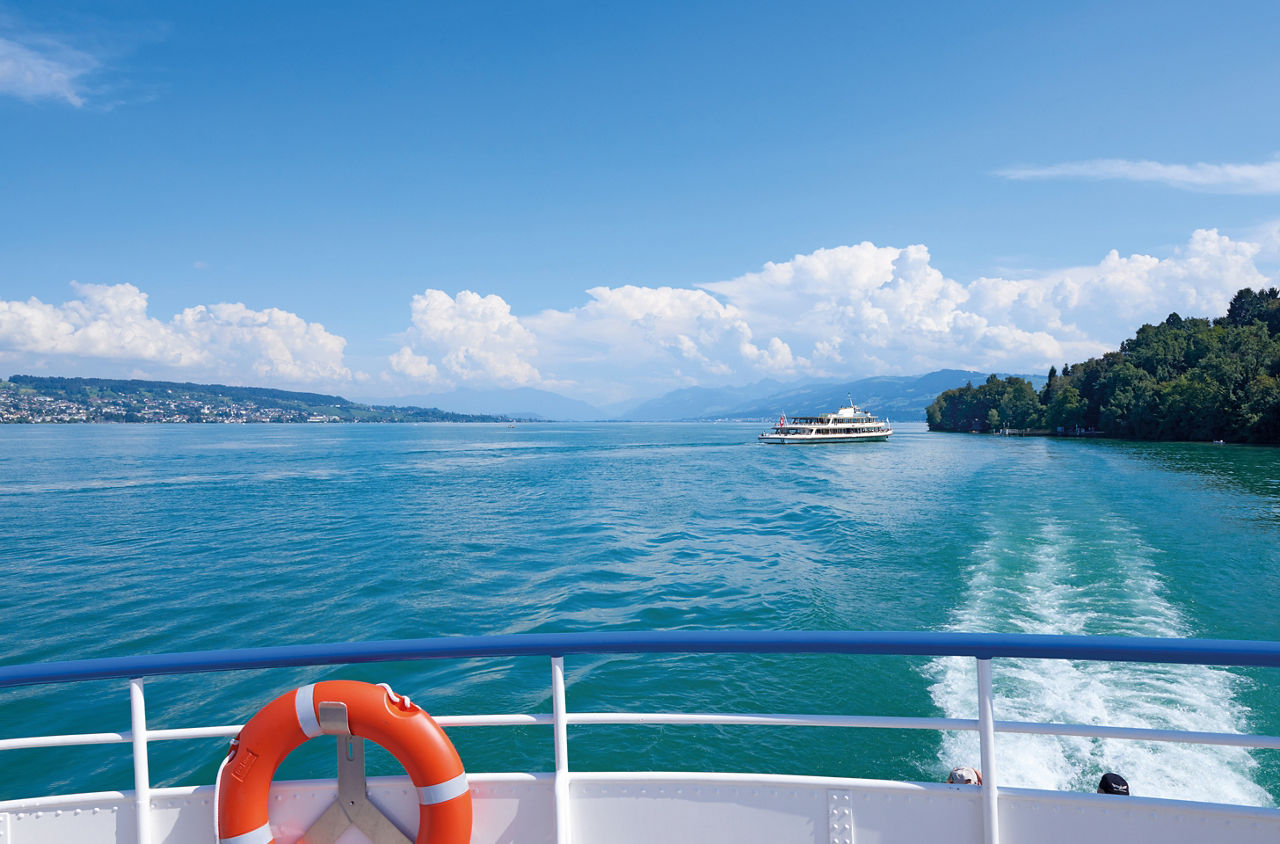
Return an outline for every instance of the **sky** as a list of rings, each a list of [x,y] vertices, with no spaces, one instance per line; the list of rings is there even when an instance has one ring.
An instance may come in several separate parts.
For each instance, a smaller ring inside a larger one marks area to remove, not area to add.
[[[179,380],[303,389],[378,400],[470,389],[534,387],[600,405],[645,399],[681,387],[922,373],[941,368],[1039,373],[1116,348],[1142,324],[1168,316],[1221,316],[1236,289],[1280,285],[1280,3],[625,3],[13,2],[0,0],[0,373]]]

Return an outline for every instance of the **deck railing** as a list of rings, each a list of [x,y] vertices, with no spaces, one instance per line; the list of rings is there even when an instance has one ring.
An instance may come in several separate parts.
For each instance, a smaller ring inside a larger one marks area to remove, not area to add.
[[[1025,658],[1204,665],[1280,667],[1280,642],[911,632],[787,631],[673,631],[510,635],[486,637],[455,637],[322,645],[302,645],[95,659],[0,667],[0,688],[111,678],[128,680],[131,718],[130,731],[0,739],[0,750],[119,743],[132,743],[138,844],[151,844],[150,802],[153,794],[147,762],[150,741],[236,736],[242,725],[155,730],[147,728],[144,683],[146,677],[235,670],[416,660],[537,656],[551,657],[551,714],[499,714],[440,716],[435,719],[444,727],[552,725],[554,742],[557,841],[566,844],[570,839],[568,729],[569,725],[686,724],[848,727],[977,731],[980,736],[984,841],[999,844],[995,735],[1000,732],[1141,740],[1280,749],[1280,737],[1074,724],[1001,721],[994,718],[991,662],[997,658]],[[728,653],[891,655],[974,658],[977,662],[977,719],[786,714],[568,712],[565,699],[564,657],[574,654]]]

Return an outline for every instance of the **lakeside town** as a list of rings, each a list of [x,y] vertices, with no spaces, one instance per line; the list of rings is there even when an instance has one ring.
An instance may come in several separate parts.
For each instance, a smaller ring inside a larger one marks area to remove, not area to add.
[[[177,423],[277,423],[342,421],[340,417],[313,414],[277,407],[261,407],[251,402],[235,402],[219,406],[189,398],[165,399],[148,397],[140,400],[106,399],[97,398],[77,401],[42,395],[25,395],[13,389],[0,389],[0,424],[132,422]]]
[[[76,378],[46,378],[14,374],[8,381],[0,381],[0,424],[153,423],[327,423],[350,422],[511,422],[507,417],[471,415],[445,412],[434,408],[373,406],[355,403],[336,396],[258,388],[153,381]]]

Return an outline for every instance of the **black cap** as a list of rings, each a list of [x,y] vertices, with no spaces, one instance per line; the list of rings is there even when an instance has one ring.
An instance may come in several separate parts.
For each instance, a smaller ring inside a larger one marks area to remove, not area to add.
[[[1124,795],[1129,795],[1129,786],[1126,780],[1118,774],[1112,773],[1105,773],[1102,777],[1098,786],[1097,793],[1105,794]]]

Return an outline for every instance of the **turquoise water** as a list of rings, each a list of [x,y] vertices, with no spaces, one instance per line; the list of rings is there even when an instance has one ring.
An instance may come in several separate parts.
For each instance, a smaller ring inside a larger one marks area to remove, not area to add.
[[[0,426],[0,652],[5,663],[292,643],[521,632],[687,628],[960,630],[1280,639],[1280,450],[1229,446],[1011,439],[930,433],[908,424],[888,443],[795,448],[757,445],[757,425]],[[971,662],[906,657],[569,657],[569,707],[580,710],[797,712],[972,717],[976,709]],[[973,735],[799,728],[596,727],[571,730],[571,766],[580,769],[758,770],[940,781],[952,765],[978,763]],[[1280,679],[1276,671],[996,662],[996,717],[1280,733]],[[549,712],[549,664],[540,658],[227,673],[147,682],[151,728],[241,723],[271,697],[302,683],[335,676],[388,682],[435,713]],[[1121,771],[1137,793],[1272,805],[1280,795],[1280,753],[1002,735],[1001,781],[1010,784],[1089,790],[1104,768]],[[0,736],[128,729],[128,687],[119,681],[0,691]],[[6,751],[0,770],[0,797],[132,787],[128,747]],[[552,769],[549,728],[457,728],[451,733],[470,771]],[[157,785],[210,783],[226,740],[153,743],[151,776]],[[290,757],[283,776],[328,775],[333,750],[317,740]],[[386,755],[370,754],[374,773],[395,772]]]

